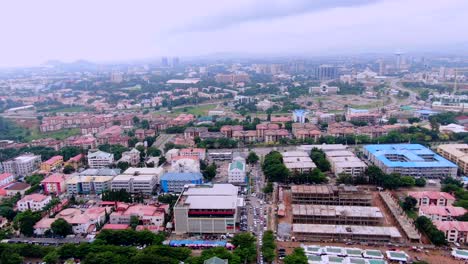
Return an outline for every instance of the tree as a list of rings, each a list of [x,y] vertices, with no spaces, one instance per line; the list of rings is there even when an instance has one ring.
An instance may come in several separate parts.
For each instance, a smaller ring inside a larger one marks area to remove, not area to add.
[[[276,246],[273,231],[269,230],[264,232],[262,239],[262,250],[263,256],[266,262],[272,262],[275,258],[275,252]]]
[[[417,178],[415,181],[415,185],[418,187],[425,187],[426,183],[426,180],[424,178],[420,177],[421,178]]]
[[[136,116],[135,115],[132,119],[133,123],[135,124],[139,124],[140,123],[140,119]]]
[[[140,124],[141,128],[145,129],[149,129],[150,125],[149,126],[149,121],[147,120],[142,120]]]
[[[444,233],[436,228],[430,219],[424,216],[420,216],[416,219],[415,224],[416,228],[421,232],[425,233],[432,243],[437,246],[446,245],[447,243]]]
[[[353,177],[351,175],[344,173],[340,173],[338,176],[337,180],[335,181],[339,184],[353,184],[354,182]]]
[[[5,264],[22,264],[24,259],[19,254],[14,252],[11,250],[6,250],[1,254],[0,259],[0,263]]]
[[[215,177],[217,172],[217,168],[215,164],[213,163],[209,165],[208,165],[203,172],[203,175],[206,181],[210,181]]]
[[[20,213],[15,217],[14,222],[15,226],[19,228],[20,233],[26,236],[32,236],[34,233],[34,226],[41,218],[41,214],[38,212],[33,212],[29,210]]]
[[[239,256],[241,261],[245,263],[252,262],[256,257],[256,250],[255,243],[256,239],[255,238],[252,234],[245,232],[243,233],[239,233],[234,236],[231,242],[236,248],[234,252],[235,254]]]
[[[66,174],[70,174],[74,172],[75,172],[75,168],[71,165],[68,164],[64,166],[63,173]]]
[[[131,165],[127,162],[125,161],[121,161],[117,163],[117,167],[122,171],[123,171],[127,170],[130,166]]]
[[[322,150],[315,148],[311,150],[311,154],[310,156],[313,161],[322,172],[325,172],[330,170],[331,166],[329,162],[326,158],[325,154]]]
[[[62,218],[60,218],[56,220],[51,224],[51,229],[54,234],[59,236],[64,237],[68,235],[73,233],[72,225]]]
[[[304,250],[301,248],[295,248],[292,254],[289,255],[284,258],[283,263],[286,264],[307,264],[308,262],[307,256],[305,254]]]
[[[45,256],[44,255],[43,261],[48,264],[55,264],[59,262],[59,256],[57,252],[57,251],[54,250],[50,252]]]
[[[248,155],[247,160],[246,160],[248,164],[254,164],[258,162],[259,158],[257,154],[255,152],[251,151]]]
[[[398,121],[396,117],[392,117],[388,119],[388,123],[392,125],[398,123]]]
[[[415,179],[413,177],[409,176],[402,176],[400,179],[400,186],[405,187],[411,187],[415,185]]]
[[[406,211],[409,211],[414,210],[415,206],[417,205],[417,201],[414,197],[410,196],[406,196],[402,204],[402,208]]]
[[[268,182],[264,188],[263,187],[263,191],[265,194],[269,194],[273,192],[273,184],[272,182]]]
[[[138,216],[132,215],[130,219],[130,227],[134,230],[135,230],[139,223],[139,219]]]
[[[158,165],[159,166],[163,165],[166,161],[166,160],[165,156],[162,156],[159,158]]]

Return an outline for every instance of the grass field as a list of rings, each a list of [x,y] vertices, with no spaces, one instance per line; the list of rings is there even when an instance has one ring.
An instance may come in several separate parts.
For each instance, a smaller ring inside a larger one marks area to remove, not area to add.
[[[36,129],[31,131],[31,134],[24,139],[27,141],[31,141],[36,139],[47,138],[52,138],[60,140],[62,140],[71,136],[78,135],[80,134],[80,129],[76,128],[74,129],[70,129],[53,132],[42,133],[38,130]]]
[[[187,113],[192,114],[196,116],[201,115],[207,115],[208,111],[213,110],[215,107],[216,109],[217,104],[209,104],[211,105],[193,106],[181,108],[180,108],[173,110],[173,113],[178,114],[183,113]],[[183,110],[186,109],[186,111]]]

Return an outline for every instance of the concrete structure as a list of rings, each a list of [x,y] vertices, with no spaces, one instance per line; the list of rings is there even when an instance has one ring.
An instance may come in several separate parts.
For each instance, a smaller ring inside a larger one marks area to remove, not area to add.
[[[114,155],[110,153],[108,153],[101,151],[98,151],[94,152],[89,152],[88,155],[88,164],[90,168],[99,169],[109,167],[114,161]]]
[[[326,84],[321,84],[320,86],[316,86],[312,87],[309,88],[309,93],[313,94],[328,95],[333,95],[338,93],[339,91],[339,87],[335,86],[329,86]]]
[[[229,164],[228,171],[228,182],[231,183],[235,184],[244,183],[246,182],[246,164],[245,160],[241,157],[237,157],[233,159],[232,163]]]
[[[41,184],[44,190],[44,193],[48,194],[53,193],[58,195],[63,193],[66,191],[65,182],[65,178],[64,174],[56,173],[49,176],[41,181]]]
[[[126,162],[132,166],[137,166],[140,162],[140,151],[138,151],[138,150],[134,148],[129,151],[123,152],[122,155],[121,159],[116,162]]]
[[[10,197],[15,195],[18,193],[22,196],[24,196],[26,191],[30,189],[31,186],[29,184],[22,182],[14,182],[3,188],[6,192],[6,195]]]
[[[397,228],[393,227],[368,226],[346,225],[336,225],[314,224],[293,224],[292,231],[297,241],[317,241],[330,240],[347,241],[351,240],[356,241],[379,242],[399,242],[403,239]]]
[[[172,192],[179,193],[183,191],[185,185],[190,184],[201,184],[203,181],[203,177],[201,173],[181,173],[169,172],[164,174],[163,174],[160,180],[161,189],[165,192]]]
[[[294,122],[301,123],[305,123],[306,121],[306,117],[308,113],[308,111],[303,109],[297,109],[293,111],[292,116],[292,121]]]
[[[117,191],[123,189],[130,193],[141,193],[147,195],[151,194],[155,191],[158,181],[158,176],[154,174],[148,175],[137,175],[133,174],[131,175],[123,174],[114,177],[111,182],[111,190]]]
[[[439,145],[437,148],[437,153],[438,153],[443,157],[455,163],[459,166],[463,173],[468,173],[468,144],[442,144],[444,145]]]
[[[302,173],[306,173],[310,172],[317,167],[316,166],[316,165],[305,151],[287,151],[289,152],[284,152],[280,154],[283,156],[283,162],[287,169],[288,168],[291,172]]]
[[[198,157],[199,160],[205,160],[206,158],[206,149],[200,148],[185,148],[187,149],[182,149],[179,151],[179,155],[185,157]]]
[[[238,207],[243,205],[242,198],[238,198],[238,187],[231,184],[215,184],[211,185],[193,185],[186,187],[179,197],[173,209],[174,213],[175,229],[176,234],[223,234],[236,232],[236,223],[238,216]]]
[[[421,206],[447,206],[452,205],[455,201],[455,197],[449,193],[436,191],[420,191],[418,192],[410,192],[409,191],[408,196],[414,197],[417,201],[416,208],[418,208]]]
[[[15,158],[2,162],[2,165],[4,172],[12,174],[16,176],[26,176],[39,169],[41,162],[41,156],[28,153],[19,156]]]
[[[100,194],[111,189],[111,183],[114,177],[115,176],[84,176],[76,175],[71,177],[66,180],[66,186],[67,194],[71,195],[78,194]]]
[[[348,108],[348,109],[345,115],[346,121],[353,122],[365,122],[369,124],[377,124],[381,116],[377,113],[373,113],[363,109],[358,109]]]
[[[200,162],[198,158],[196,157],[190,157],[176,156],[171,159],[171,172],[186,173],[191,173],[200,172]]]
[[[56,169],[62,166],[63,164],[63,156],[57,155],[58,156],[54,156],[48,160],[43,162],[40,167],[41,170],[46,172],[50,172],[51,170]]]
[[[341,174],[345,174],[350,175],[354,177],[363,175],[366,169],[367,169],[367,165],[362,161],[352,152],[348,150],[341,150],[337,151],[326,151],[325,154],[330,163],[331,167],[331,171],[337,176]]]
[[[375,207],[361,206],[344,206],[324,205],[302,204],[292,204],[293,223],[314,224],[355,225],[380,225],[384,218],[383,215],[379,208]]]
[[[42,195],[42,194],[35,193],[35,194],[26,195],[20,200],[16,203],[17,209],[18,211],[23,212],[27,210],[36,211],[40,211],[52,200],[51,196]]]
[[[429,149],[419,144],[383,144],[381,145],[370,145],[364,146],[363,153],[373,163],[380,168],[384,172],[388,174],[393,173],[399,173],[402,175],[427,178],[441,178],[449,176],[454,178],[457,174],[457,166],[451,162],[433,152]]]
[[[345,186],[323,185],[291,185],[292,201],[295,204],[312,204],[335,205],[367,206],[371,206],[372,197],[372,193],[361,190],[354,186]]]

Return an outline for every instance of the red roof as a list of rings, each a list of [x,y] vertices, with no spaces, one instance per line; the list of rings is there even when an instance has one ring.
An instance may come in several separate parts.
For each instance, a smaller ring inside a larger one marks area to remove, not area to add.
[[[463,232],[468,232],[468,222],[456,221],[434,221],[434,225],[440,230],[443,231],[455,230]]]
[[[48,160],[43,163],[47,164],[52,165],[56,162],[62,160],[63,160],[63,156],[57,155],[58,156],[54,156]]]
[[[33,200],[35,202],[39,202],[43,201],[49,197],[47,196],[42,194],[36,193],[28,195],[27,195],[22,198],[19,202],[24,202],[29,200]]]
[[[65,176],[63,174],[55,173],[41,181],[41,183],[54,183],[61,182],[65,180]]]
[[[463,215],[466,211],[465,209],[461,207],[447,206],[430,206],[422,205],[419,210],[425,215],[431,215],[446,216],[450,216],[454,217]]]
[[[13,174],[9,173],[4,173],[0,174],[0,181],[7,179],[9,177],[13,176]]]
[[[83,154],[79,154],[69,159],[68,162],[79,162],[83,156]]]
[[[432,200],[437,200],[442,198],[448,200],[453,200],[454,202],[455,198],[450,194],[445,192],[431,191],[422,191],[418,192],[409,192],[408,195],[413,197],[417,199],[428,198]]]
[[[129,228],[129,225],[127,224],[108,224],[110,223],[106,224],[101,228],[104,230],[124,230]]]

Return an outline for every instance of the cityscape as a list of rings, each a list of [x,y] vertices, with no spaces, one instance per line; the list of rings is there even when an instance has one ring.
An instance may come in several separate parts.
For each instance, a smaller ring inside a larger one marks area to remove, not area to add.
[[[468,3],[455,0],[443,1],[282,1],[278,0],[212,1],[162,3],[158,1],[103,3],[46,0],[43,4],[31,3],[30,8],[40,12],[5,29],[5,46],[0,53],[0,135],[0,264],[116,263],[155,264],[303,264],[468,263],[468,41],[462,32],[467,22]],[[0,23],[20,14],[22,3],[0,3],[0,10],[9,10]],[[407,20],[410,13],[415,21]]]

